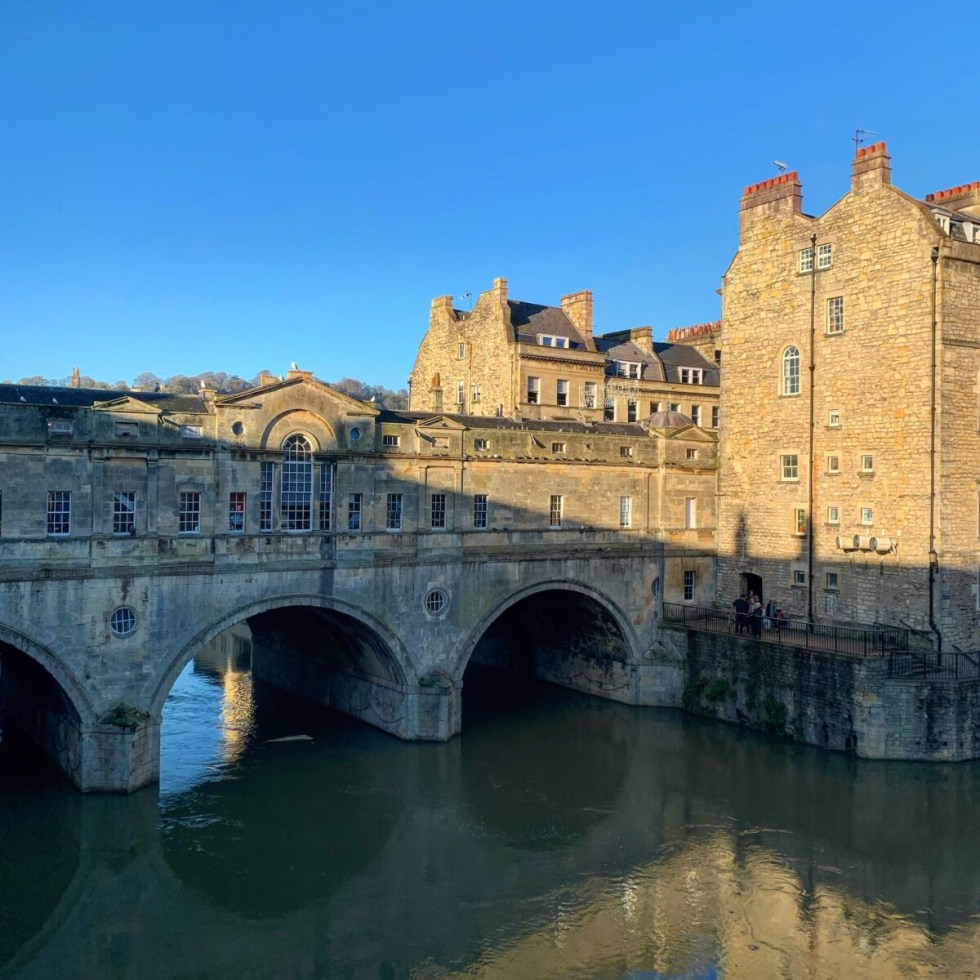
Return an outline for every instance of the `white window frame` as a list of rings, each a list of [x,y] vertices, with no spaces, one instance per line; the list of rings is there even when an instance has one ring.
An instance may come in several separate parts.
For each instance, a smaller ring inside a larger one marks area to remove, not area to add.
[[[838,505],[829,505],[827,511],[827,524],[838,525],[840,524],[840,509]]]
[[[332,510],[334,483],[334,469],[332,463],[324,462],[319,465],[319,531],[328,532],[333,529]]]
[[[799,568],[793,568],[791,574],[791,585],[794,587],[806,587],[806,573],[805,569]]]
[[[701,423],[701,406],[699,405],[692,404],[691,409],[691,418],[695,425],[700,427]]]
[[[528,404],[538,404],[540,395],[540,377],[534,376],[528,376],[527,380],[526,399]]]
[[[860,459],[860,471],[866,474],[875,472],[874,458],[874,454],[868,453],[862,453]]]
[[[822,270],[830,268],[833,263],[833,244],[825,243],[818,246],[817,257],[817,269]]]
[[[456,404],[461,406],[465,404],[465,380],[458,380],[456,388]]]
[[[563,495],[556,495],[554,494],[550,496],[549,516],[549,526],[554,529],[559,529],[563,527],[563,518],[564,502]]]
[[[348,494],[347,519],[347,530],[350,532],[358,532],[362,530],[363,505],[363,493],[354,492]]]
[[[862,507],[860,511],[860,523],[864,526],[871,526],[874,522],[874,511],[873,507]]]
[[[687,448],[686,451],[686,460],[696,460],[698,455],[697,449],[691,448]]]
[[[481,402],[481,384],[473,384],[471,387],[471,404],[477,404]]]
[[[680,382],[684,384],[703,384],[703,369],[699,368],[690,368],[682,367],[680,370]]]
[[[826,334],[833,335],[843,333],[845,328],[845,308],[843,296],[836,296],[827,298],[827,317]]]
[[[447,495],[444,491],[430,494],[430,508],[431,528],[434,530],[445,530],[447,526]]]
[[[720,427],[720,406],[712,406],[712,419],[711,426],[714,430]]]
[[[627,422],[633,423],[638,420],[638,402],[634,399],[627,400]]]
[[[52,537],[68,537],[71,532],[71,491],[47,491],[47,536]]]
[[[839,592],[839,573],[836,571],[825,571],[825,590],[835,592]]]
[[[633,458],[634,451],[632,446],[620,446],[620,458]]]
[[[178,533],[182,535],[195,535],[201,533],[201,493],[197,491],[180,491],[178,501]]]
[[[801,359],[800,350],[794,345],[789,345],[783,351],[781,358],[781,384],[780,391],[782,396],[789,397],[795,397],[800,395],[801,387]]]
[[[385,448],[397,448],[400,444],[400,436],[391,434],[384,434],[382,437],[382,446]]]
[[[569,404],[569,382],[565,379],[558,379],[556,383],[556,405],[562,407],[567,407]]]
[[[489,450],[490,444],[488,439],[484,438],[476,438],[474,441],[474,451],[479,452],[485,452]]]
[[[584,386],[584,398],[585,408],[590,409],[595,409],[597,404],[597,384],[594,382],[586,382]]]
[[[807,246],[799,251],[798,268],[799,273],[810,273],[813,269],[814,254],[812,246]]]
[[[228,532],[234,534],[244,533],[245,529],[247,494],[242,491],[233,491],[229,493],[228,518]]]
[[[537,337],[538,345],[563,349],[569,349],[569,338],[552,335],[539,334]]]
[[[808,524],[806,508],[796,507],[793,510],[793,535],[799,537],[805,537],[807,533],[807,526]]]
[[[461,361],[465,359],[465,352],[466,346],[465,342],[459,342],[458,345],[457,359]]]
[[[617,361],[614,362],[615,366],[616,376],[629,379],[639,379],[641,376],[641,366],[639,362]]]
[[[488,505],[489,501],[488,494],[475,494],[473,500],[473,529],[484,530],[488,528]]]
[[[697,499],[694,497],[685,497],[684,524],[685,529],[697,529]]]
[[[837,475],[841,472],[840,467],[840,458],[838,454],[829,454],[826,458],[827,462],[826,471],[828,475]]]
[[[839,428],[841,425],[841,414],[839,409],[833,409],[828,411],[828,427],[833,428]]]
[[[604,400],[603,417],[603,421],[610,422],[616,422],[616,401],[614,397],[610,396],[606,396]]]
[[[313,505],[313,449],[310,440],[302,433],[293,433],[282,442],[283,456],[280,475],[280,530],[287,532],[308,532],[312,530]]]
[[[403,524],[403,495],[400,493],[388,493],[386,496],[386,530],[390,532],[401,532]]]
[[[620,528],[629,528],[631,525],[632,501],[631,496],[625,495],[620,496]]]
[[[563,454],[566,452],[567,446],[565,442],[553,442],[551,446],[551,450],[553,454]]]
[[[113,534],[117,536],[131,536],[135,534],[136,528],[136,493],[132,491],[117,491],[113,493],[112,512]]]
[[[275,464],[270,461],[263,461],[260,465],[260,486],[259,501],[260,523],[259,529],[261,533],[271,532],[273,528],[275,471]]]
[[[794,453],[780,455],[780,478],[781,482],[798,482],[799,478],[799,455]]]

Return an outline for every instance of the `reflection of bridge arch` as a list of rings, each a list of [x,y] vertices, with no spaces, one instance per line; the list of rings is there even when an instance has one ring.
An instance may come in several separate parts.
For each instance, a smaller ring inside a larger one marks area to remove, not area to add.
[[[159,716],[168,695],[181,671],[200,649],[231,626],[248,621],[255,623],[258,617],[281,610],[292,609],[320,610],[333,616],[333,624],[351,630],[346,620],[353,624],[353,629],[377,655],[377,662],[374,666],[381,669],[390,683],[402,691],[416,680],[417,672],[401,641],[379,619],[355,605],[331,596],[298,593],[281,595],[242,605],[229,612],[193,637],[169,663],[167,668],[157,682],[150,699],[151,711],[154,716]]]
[[[578,594],[591,602],[616,628],[624,650],[626,663],[636,663],[639,646],[633,626],[616,604],[600,591],[581,582],[564,579],[553,579],[535,583],[513,593],[487,611],[471,631],[456,664],[454,678],[457,683],[462,683],[463,676],[472,656],[490,628],[502,618],[511,609],[536,595],[553,592]]]

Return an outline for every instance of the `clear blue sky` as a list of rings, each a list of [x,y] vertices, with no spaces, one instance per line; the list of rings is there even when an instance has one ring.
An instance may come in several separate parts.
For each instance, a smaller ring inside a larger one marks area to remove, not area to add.
[[[593,289],[598,331],[650,324],[659,338],[671,327],[718,318],[718,283],[735,249],[742,186],[775,175],[774,158],[802,172],[805,211],[819,214],[847,191],[855,128],[872,129],[890,145],[896,185],[915,195],[980,178],[980,59],[970,53],[980,22],[978,3],[941,8],[908,2],[790,4],[533,2],[342,3],[325,0],[111,0],[5,0],[0,6],[0,379],[65,376],[77,364],[85,374],[114,383],[150,370],[163,377],[217,369],[251,378],[260,368],[285,372],[291,360],[329,381],[347,376],[392,387],[404,386],[435,295],[485,291],[497,275],[509,279],[511,298],[555,304],[565,292]]]

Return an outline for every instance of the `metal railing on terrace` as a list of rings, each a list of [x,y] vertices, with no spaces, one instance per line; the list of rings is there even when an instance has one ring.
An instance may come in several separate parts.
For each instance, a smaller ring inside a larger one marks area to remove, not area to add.
[[[936,651],[930,647],[932,637],[918,630],[881,624],[843,626],[811,623],[798,619],[770,620],[763,616],[757,639],[766,643],[869,658],[887,659],[889,677],[898,679],[947,680],[980,680],[980,651]],[[742,625],[733,611],[678,603],[664,602],[664,622],[703,632],[740,634],[749,639],[753,638],[749,616]]]
[[[799,619],[757,617],[739,616],[732,611],[670,602],[664,602],[664,621],[707,632],[741,634],[748,638],[755,637],[768,643],[864,657],[884,657],[895,651],[907,651],[909,646],[908,628],[881,625],[855,626],[843,626],[814,623]],[[759,633],[753,633],[753,624]]]

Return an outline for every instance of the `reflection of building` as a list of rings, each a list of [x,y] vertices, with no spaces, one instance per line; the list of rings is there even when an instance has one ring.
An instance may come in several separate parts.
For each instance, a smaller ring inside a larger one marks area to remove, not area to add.
[[[820,217],[803,214],[800,182],[795,172],[745,189],[741,204],[739,249],[724,279],[722,349],[726,375],[721,404],[725,426],[720,472],[720,593],[727,598],[750,586],[775,595],[790,614],[858,621],[902,621],[927,630],[932,622],[950,645],[978,646],[978,455],[977,390],[980,360],[980,182],[916,200],[891,185],[890,159],[882,142],[859,150],[853,164],[850,191]]]
[[[481,294],[471,312],[454,309],[449,295],[433,300],[429,327],[419,349],[411,381],[411,409],[421,411],[449,411],[478,415],[581,421],[637,422],[660,410],[682,412],[703,428],[718,429],[718,371],[714,358],[708,360],[697,350],[704,337],[694,328],[671,332],[677,343],[654,343],[650,326],[593,336],[593,298],[590,290],[563,296],[559,308],[509,300],[506,279],[495,279],[493,289]]]

